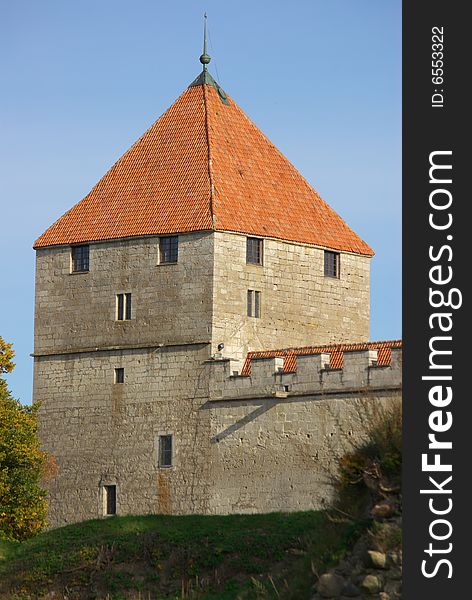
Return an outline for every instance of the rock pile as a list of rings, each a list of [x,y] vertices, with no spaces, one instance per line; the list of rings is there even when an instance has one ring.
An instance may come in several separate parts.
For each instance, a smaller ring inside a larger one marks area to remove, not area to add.
[[[402,565],[402,552],[400,543],[387,551],[379,544],[377,536],[367,533],[360,538],[349,555],[326,573],[320,576],[315,586],[315,593],[311,600],[401,600]],[[381,531],[387,530],[390,539],[394,538],[397,533],[400,538],[401,526],[401,518],[397,517],[383,522],[381,526]]]

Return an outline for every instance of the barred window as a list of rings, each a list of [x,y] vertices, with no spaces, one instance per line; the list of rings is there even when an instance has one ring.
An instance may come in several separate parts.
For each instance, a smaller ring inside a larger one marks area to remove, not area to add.
[[[72,246],[72,272],[85,272],[89,271],[89,245],[81,245],[77,246]]]
[[[247,290],[247,316],[249,317],[260,318],[261,312],[261,292],[254,290]]]
[[[168,263],[176,263],[178,260],[178,236],[170,236],[168,237],[161,237],[159,243],[159,261],[161,264]]]
[[[256,264],[263,265],[263,240],[259,238],[248,237],[246,247],[246,263]]]
[[[172,435],[159,435],[159,467],[172,467]]]
[[[116,320],[122,321],[123,320],[131,320],[131,315],[132,297],[131,293],[126,293],[122,294],[116,294]]]
[[[339,278],[340,274],[340,254],[335,252],[329,251],[324,251],[324,274],[328,277]]]

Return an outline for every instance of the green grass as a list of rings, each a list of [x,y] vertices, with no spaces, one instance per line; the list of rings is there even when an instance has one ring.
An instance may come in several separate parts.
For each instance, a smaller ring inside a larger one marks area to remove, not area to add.
[[[213,600],[276,598],[299,600],[310,597],[315,575],[342,556],[358,533],[345,524],[334,524],[321,511],[256,515],[206,516],[173,516],[155,515],[139,517],[116,517],[77,524],[46,532],[24,543],[0,543],[0,597],[19,600],[39,597],[54,590],[56,597],[127,599],[135,598],[163,600],[186,598]]]

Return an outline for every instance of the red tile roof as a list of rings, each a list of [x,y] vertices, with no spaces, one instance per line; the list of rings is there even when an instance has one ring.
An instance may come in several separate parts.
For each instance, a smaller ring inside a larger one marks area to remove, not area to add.
[[[191,85],[176,101],[114,165],[85,198],[63,215],[36,240],[34,247],[170,233],[181,233],[199,230],[224,230],[288,240],[371,256],[373,252],[325,202],[275,146],[266,138],[229,96],[224,104],[214,85]]]
[[[379,366],[389,366],[391,359],[391,348],[402,348],[402,340],[392,340],[388,341],[369,342],[361,343],[337,344],[289,348],[277,350],[254,351],[248,353],[241,373],[243,375],[249,375],[251,371],[251,359],[257,358],[284,357],[284,372],[292,372],[296,371],[296,357],[300,356],[321,353],[330,353],[330,368],[338,369],[343,367],[343,354],[347,351],[374,349],[378,350],[377,360]]]

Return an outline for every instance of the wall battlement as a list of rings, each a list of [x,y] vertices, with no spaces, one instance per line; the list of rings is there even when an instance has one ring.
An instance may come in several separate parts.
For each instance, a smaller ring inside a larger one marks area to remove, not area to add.
[[[210,371],[210,389],[209,400],[214,401],[267,397],[289,397],[295,395],[330,395],[382,389],[400,388],[402,380],[402,348],[392,348],[390,365],[377,366],[378,351],[375,349],[344,351],[343,368],[335,369],[330,368],[330,354],[326,352],[297,356],[297,366],[295,372],[284,372],[284,357],[254,357],[251,362],[251,374],[240,375],[241,365],[239,361],[225,358],[214,359],[207,361]]]

